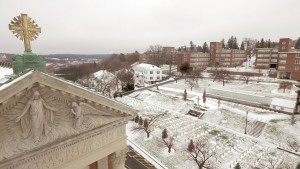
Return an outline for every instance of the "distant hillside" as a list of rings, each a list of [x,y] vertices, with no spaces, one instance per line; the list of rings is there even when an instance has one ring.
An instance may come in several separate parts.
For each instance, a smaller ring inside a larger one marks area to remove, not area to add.
[[[91,55],[77,54],[52,54],[48,55],[42,55],[46,58],[55,58],[64,59],[68,58],[77,59],[104,59],[109,57],[111,55],[107,54],[95,54]]]
[[[60,60],[66,60],[64,59],[75,60],[80,60],[82,59],[87,60],[91,59],[92,60],[96,59],[98,60],[102,60],[107,58],[111,55],[107,54],[95,54],[91,55],[77,54],[52,54],[48,55],[41,55],[45,57],[46,61],[56,58]],[[0,57],[1,56],[5,55],[10,60],[14,59],[12,58],[17,54],[0,53]]]

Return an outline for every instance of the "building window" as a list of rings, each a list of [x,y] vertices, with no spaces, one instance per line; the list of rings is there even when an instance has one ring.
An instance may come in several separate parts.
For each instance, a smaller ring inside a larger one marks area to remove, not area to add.
[[[296,65],[295,70],[299,70],[299,66],[297,66]]]
[[[300,58],[300,54],[296,54],[296,57],[299,58]]]
[[[296,60],[295,63],[296,64],[300,64],[300,60]]]
[[[160,74],[160,71],[157,71],[157,74]]]
[[[279,60],[279,63],[286,64],[286,60]]]
[[[284,66],[278,66],[278,70],[285,70],[286,67]]]
[[[153,74],[153,71],[150,71],[150,74]]]
[[[279,57],[282,58],[286,58],[287,56],[287,54],[280,54]]]
[[[158,79],[160,79],[159,75],[157,78]]]
[[[150,77],[150,80],[153,80],[153,77]]]

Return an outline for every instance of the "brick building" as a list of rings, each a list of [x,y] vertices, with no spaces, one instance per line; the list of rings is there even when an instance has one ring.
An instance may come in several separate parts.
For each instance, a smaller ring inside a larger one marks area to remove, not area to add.
[[[217,42],[210,42],[210,65],[219,66],[232,67],[240,65],[247,59],[247,55],[245,50],[233,49],[223,49],[222,44],[223,43]]]
[[[281,38],[278,45],[278,48],[259,48],[255,49],[256,53],[256,59],[255,66],[258,68],[275,69],[277,72],[277,78],[285,79],[300,80],[300,51],[298,50],[293,49],[293,42],[291,39],[287,38]]]
[[[256,58],[255,67],[258,68],[271,68],[275,69],[277,68],[278,58],[278,49],[270,48],[257,48],[256,50],[255,48]]]
[[[176,54],[177,60],[177,71],[180,71],[180,66],[184,63],[188,63],[192,69],[193,70],[205,69],[209,65],[210,57],[209,53],[197,52],[189,53],[191,52],[180,52]]]

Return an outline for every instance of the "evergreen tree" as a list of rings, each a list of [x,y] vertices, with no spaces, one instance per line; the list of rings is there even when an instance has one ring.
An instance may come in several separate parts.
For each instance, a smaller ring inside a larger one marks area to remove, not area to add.
[[[195,47],[195,46],[191,40],[190,42],[190,46],[191,52],[193,52]]]
[[[202,98],[203,100],[204,105],[205,105],[206,99],[206,90],[204,90]]]
[[[272,44],[270,39],[268,39],[267,44],[267,48],[271,48]]]
[[[233,39],[232,48],[235,49],[239,49],[237,41],[237,38],[235,36]]]
[[[295,49],[300,49],[300,37],[299,37],[296,42],[295,45]]]
[[[197,52],[203,52],[203,50],[201,46],[197,46]]]
[[[140,116],[139,121],[139,125],[142,126],[144,122],[142,118]]]
[[[190,153],[191,152],[195,149],[195,146],[192,139],[191,139],[187,149]]]
[[[134,121],[136,122],[134,123],[138,123],[139,121],[139,116],[138,115],[136,116]]]
[[[232,36],[228,39],[227,44],[227,46],[226,47],[230,49],[239,49],[239,47],[237,46],[239,46],[237,42],[237,38],[233,36]]]
[[[274,41],[272,44],[272,48],[275,48],[276,47],[276,43]]]
[[[225,47],[225,42],[224,37],[221,41],[222,46],[223,50]]]
[[[238,162],[234,168],[235,169],[241,169],[240,164]]]
[[[146,118],[144,121],[144,128],[148,128],[149,126],[149,120]]]
[[[256,44],[255,43],[255,48],[260,48],[260,42],[258,40]]]
[[[231,49],[233,48],[233,44],[234,38],[232,35],[228,40],[227,43],[226,48]]]
[[[260,43],[260,47],[263,48],[265,48],[265,42],[263,38],[262,38]]]
[[[240,48],[241,50],[245,50],[244,43],[245,42],[242,42]]]
[[[181,51],[181,47],[179,47],[178,50],[179,53]]]
[[[208,46],[206,42],[204,42],[202,49],[203,49],[203,53],[208,53]]]
[[[162,132],[162,139],[164,139],[168,138],[168,135],[166,127]]]
[[[185,88],[183,95],[183,98],[186,102],[187,98],[187,93]]]

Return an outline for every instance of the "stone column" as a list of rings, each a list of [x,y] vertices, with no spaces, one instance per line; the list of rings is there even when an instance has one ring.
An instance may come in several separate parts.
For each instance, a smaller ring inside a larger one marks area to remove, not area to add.
[[[113,169],[124,169],[125,167],[126,154],[127,154],[128,149],[127,147],[123,149],[118,151],[114,152],[111,157]]]

